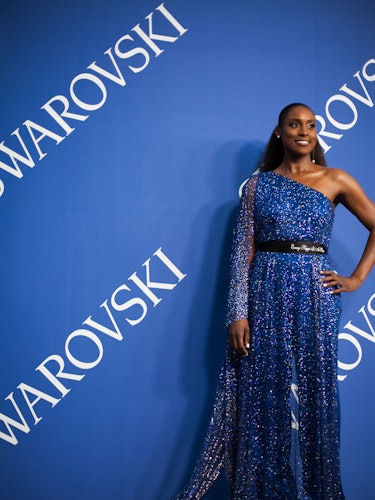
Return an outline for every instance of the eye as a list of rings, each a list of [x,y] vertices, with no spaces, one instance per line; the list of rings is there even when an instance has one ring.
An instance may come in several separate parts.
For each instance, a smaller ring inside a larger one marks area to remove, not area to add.
[[[309,129],[313,129],[317,126],[316,125],[313,121],[312,123],[309,123],[308,126]]]
[[[299,126],[299,122],[297,121],[291,121],[289,124],[289,126],[293,128],[297,128]]]

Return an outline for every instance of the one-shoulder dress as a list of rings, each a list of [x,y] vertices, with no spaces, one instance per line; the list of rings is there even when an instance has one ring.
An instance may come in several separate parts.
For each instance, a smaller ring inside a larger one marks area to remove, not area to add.
[[[323,286],[321,271],[333,269],[326,253],[310,254],[258,251],[257,243],[278,240],[302,240],[329,246],[334,218],[334,206],[324,194],[294,180],[271,171],[254,175],[247,183],[242,194],[233,240],[227,314],[227,325],[237,320],[248,318],[251,332],[249,356],[238,356],[229,345],[220,376],[214,408],[202,451],[192,476],[184,490],[176,499],[200,499],[208,490],[223,469],[229,482],[231,499],[240,500],[290,499],[333,500],[344,498],[340,476],[340,423],[337,375],[337,346],[341,301],[340,294],[330,294],[331,288]]]

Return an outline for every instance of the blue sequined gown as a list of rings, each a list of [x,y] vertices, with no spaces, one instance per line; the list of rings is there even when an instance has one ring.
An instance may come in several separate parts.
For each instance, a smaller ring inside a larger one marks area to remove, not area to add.
[[[318,191],[271,171],[252,176],[244,189],[234,234],[228,304],[227,324],[245,318],[249,319],[251,334],[250,356],[240,357],[229,347],[217,390],[216,402],[202,452],[192,477],[178,499],[199,499],[206,493],[223,468],[230,483],[230,498],[237,500],[290,499],[335,500],[344,498],[341,487],[339,457],[339,409],[337,379],[337,336],[341,305],[340,296],[322,286],[320,270],[333,269],[326,254],[298,254],[254,251],[254,242],[273,240],[304,240],[329,245],[334,217],[334,209],[329,199]]]

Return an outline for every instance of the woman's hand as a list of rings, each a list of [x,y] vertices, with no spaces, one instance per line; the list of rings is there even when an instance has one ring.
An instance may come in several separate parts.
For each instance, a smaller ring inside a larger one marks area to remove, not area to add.
[[[247,319],[243,319],[235,322],[230,325],[228,329],[228,338],[230,344],[236,352],[238,354],[246,356],[248,355],[248,350],[250,346],[250,331],[249,324]]]
[[[338,275],[336,272],[329,270],[324,270],[320,272],[325,276],[322,278],[323,286],[326,287],[338,287],[330,291],[331,294],[337,294],[343,292],[350,292],[354,291],[359,288],[362,282],[358,277],[354,276],[346,277]]]

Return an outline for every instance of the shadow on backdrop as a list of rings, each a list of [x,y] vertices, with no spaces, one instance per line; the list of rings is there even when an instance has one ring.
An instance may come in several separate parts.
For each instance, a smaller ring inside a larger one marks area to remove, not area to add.
[[[184,356],[181,360],[181,383],[182,391],[187,400],[186,406],[187,414],[183,421],[175,443],[175,450],[171,455],[172,459],[166,471],[155,500],[166,500],[174,497],[189,479],[201,450],[213,407],[219,372],[225,356],[226,334],[224,327],[229,266],[233,229],[239,200],[236,196],[232,201],[225,203],[217,209],[209,220],[206,242],[199,263],[199,275],[192,297],[189,332],[184,350]],[[238,142],[232,142],[223,146],[214,157],[213,165],[214,173],[211,177],[214,181],[210,183],[212,189],[218,190],[230,167],[233,172],[230,186],[236,195],[240,186],[259,166],[264,145],[259,143],[241,144],[241,149]],[[204,498],[208,500],[223,500],[228,498],[227,483],[223,472]],[[196,245],[199,224],[206,215],[206,208],[199,212],[195,222],[190,246],[193,250]],[[179,458],[182,450],[191,447],[190,461],[182,472]],[[193,445],[186,442],[186,436],[190,434],[191,424],[197,420],[201,423],[196,430]],[[197,389],[202,386],[207,390],[198,402]],[[176,483],[176,478],[180,478],[179,488],[175,491],[171,491],[171,485]],[[199,360],[199,370],[194,371],[193,366]],[[212,247],[212,242],[219,242],[216,248]],[[168,432],[161,433],[164,440]],[[205,374],[202,381],[202,367]]]

